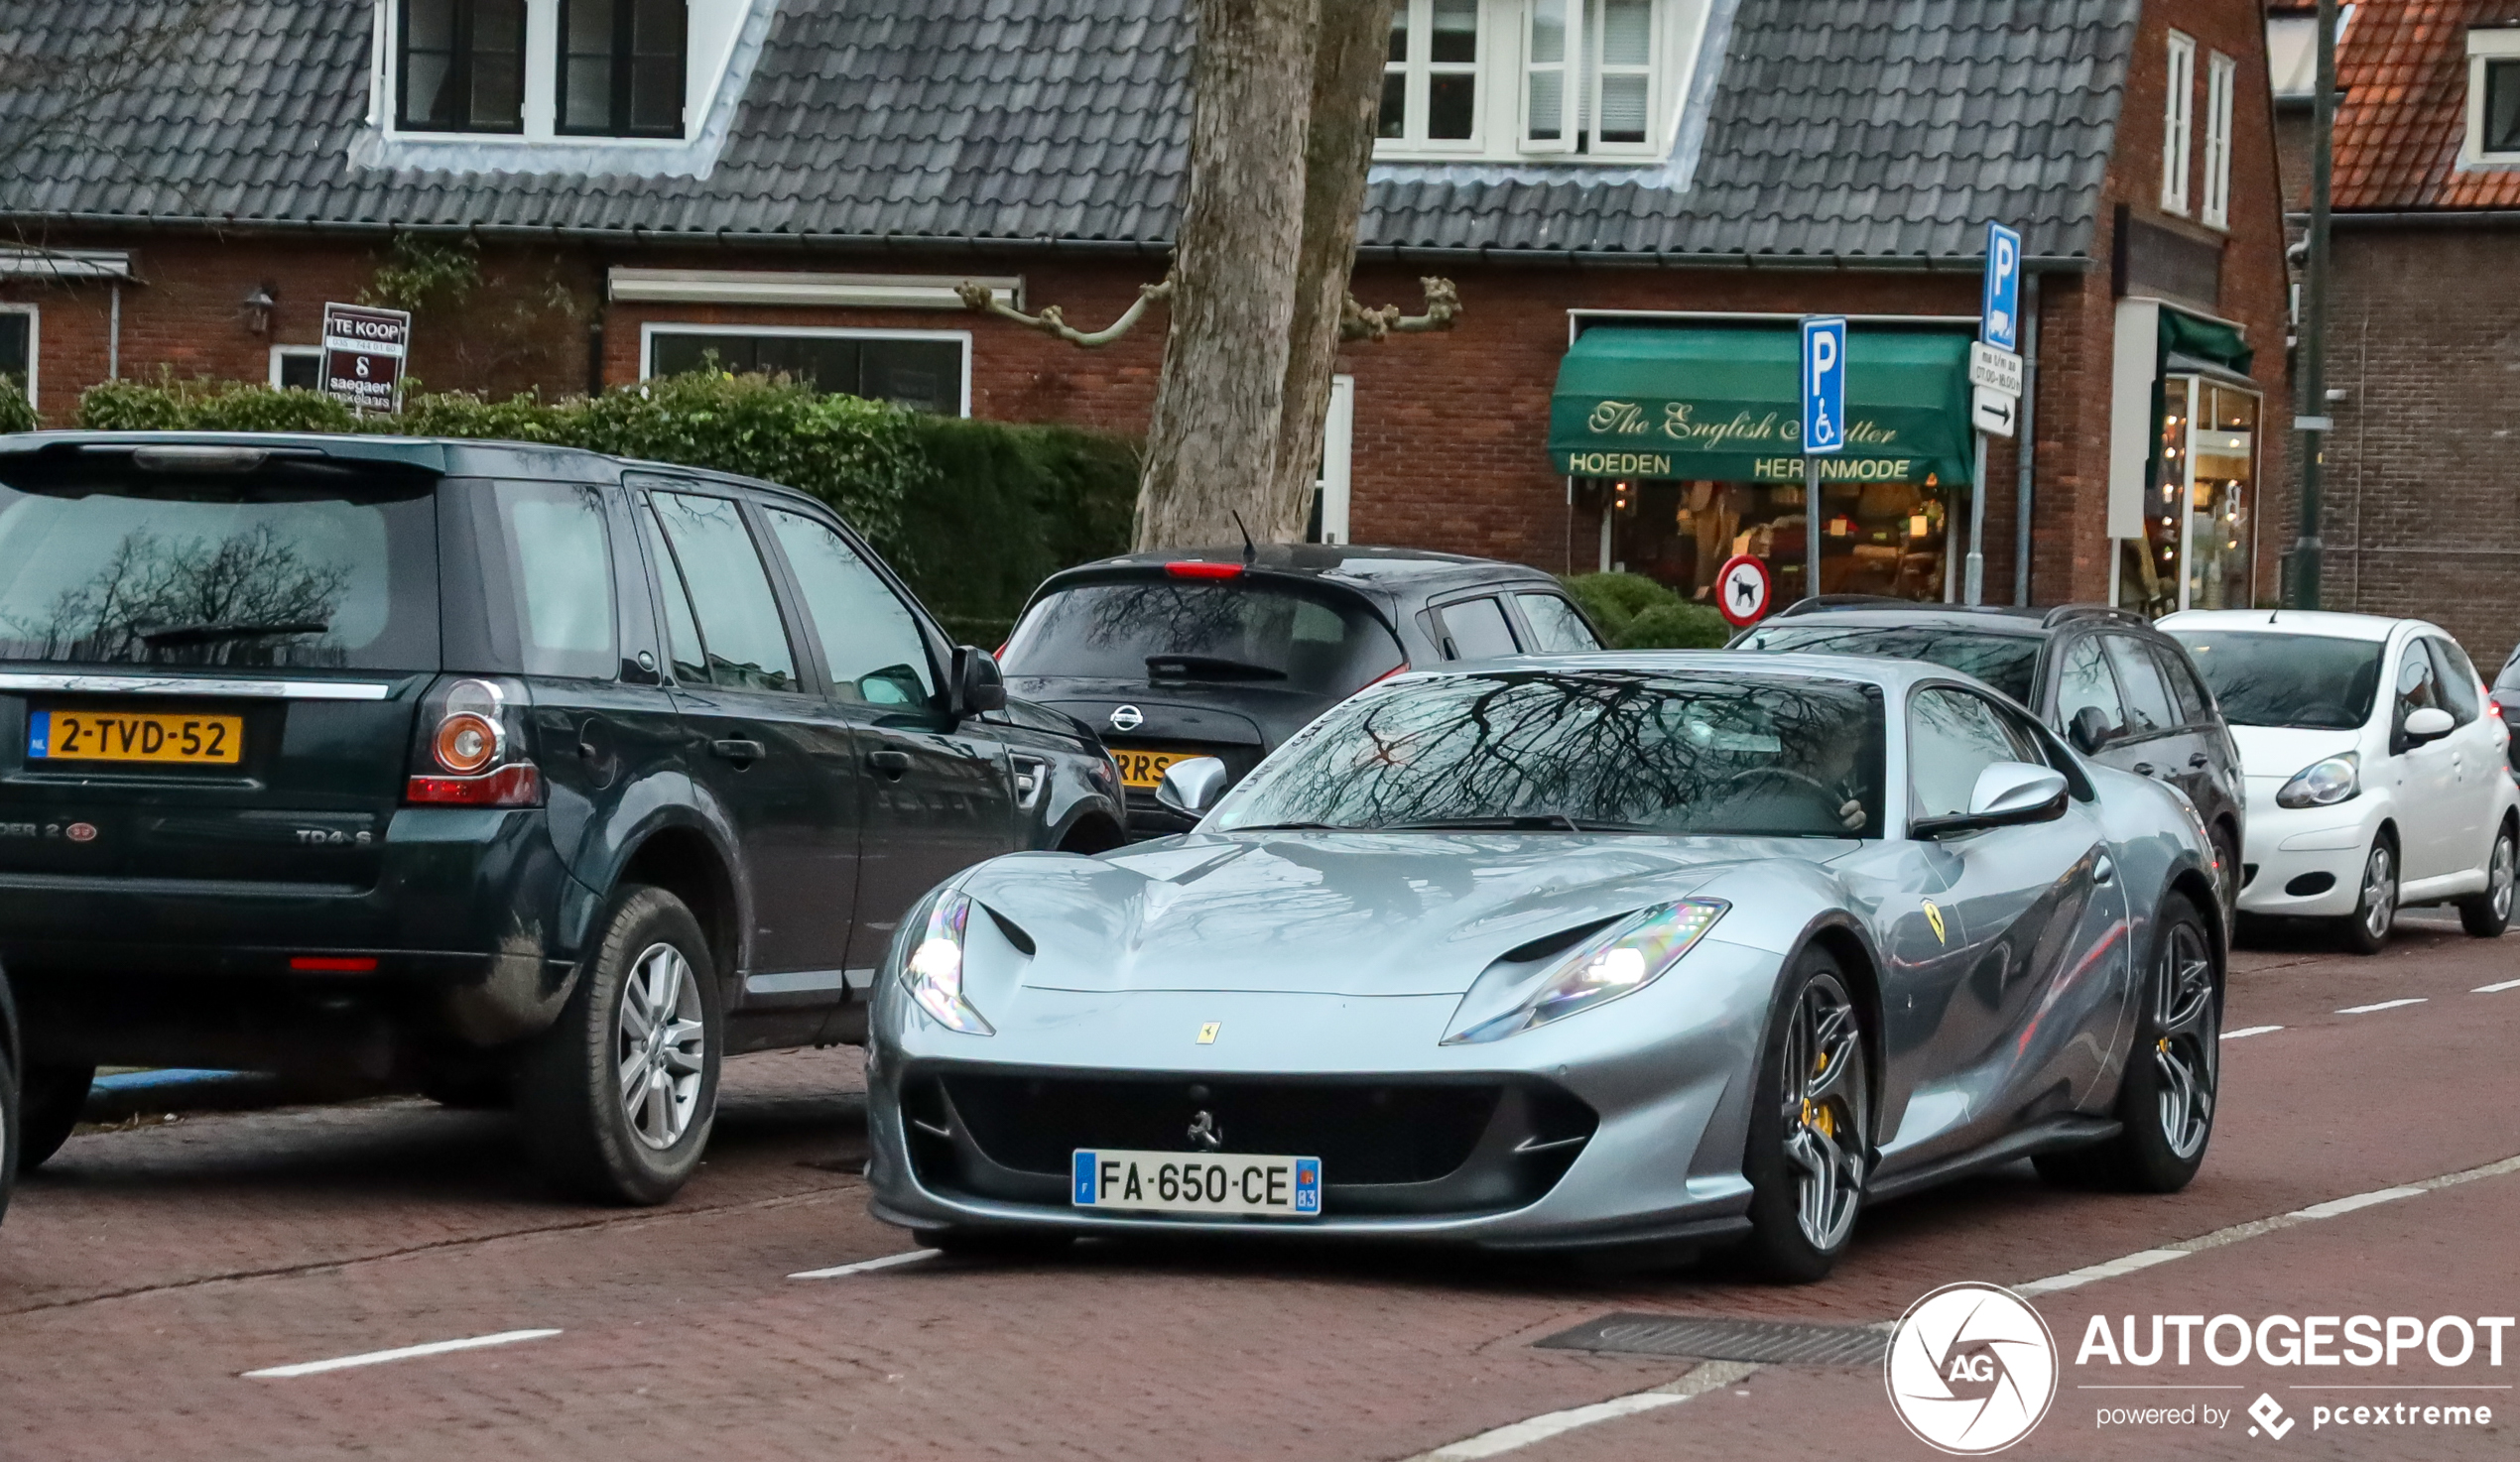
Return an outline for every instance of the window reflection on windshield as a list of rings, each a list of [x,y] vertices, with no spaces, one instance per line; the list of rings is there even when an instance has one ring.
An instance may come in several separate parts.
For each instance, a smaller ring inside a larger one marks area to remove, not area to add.
[[[1926,662],[1977,677],[2024,704],[2031,703],[2037,660],[2044,641],[2032,636],[1995,634],[1937,626],[1878,626],[1767,625],[1741,640],[1739,648],[1773,652],[1838,653]]]
[[[2379,680],[2383,647],[2379,642],[2273,632],[2179,631],[2173,636],[2184,645],[2220,705],[2225,721],[2240,725],[2333,729],[2354,729],[2369,720]]]
[[[1252,580],[1203,581],[1167,579],[1081,585],[1052,594],[1034,606],[1015,631],[1003,663],[1006,674],[1026,676],[1071,676],[1147,682],[1234,683],[1320,695],[1344,695],[1399,667],[1403,658],[1398,643],[1362,604]]]
[[[1211,824],[1220,830],[1289,824],[1367,829],[1453,823],[1510,824],[1704,835],[1878,836],[1881,824],[1882,711],[1878,688],[1850,682],[1790,678],[1714,677],[1605,671],[1504,671],[1402,684],[1349,701],[1307,729],[1232,793]]]

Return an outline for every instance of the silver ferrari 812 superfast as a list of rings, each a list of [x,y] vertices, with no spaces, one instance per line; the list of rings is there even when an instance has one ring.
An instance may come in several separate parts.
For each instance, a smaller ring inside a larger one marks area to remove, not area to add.
[[[1095,856],[1026,853],[987,861],[940,887],[908,916],[876,981],[869,1063],[874,1212],[945,1248],[984,1249],[1146,1230],[1393,1237],[1514,1248],[1733,1246],[1775,1279],[1819,1279],[1846,1245],[1863,1204],[2025,1156],[2053,1179],[2157,1192],[2183,1187],[2202,1163],[2214,1116],[2224,957],[2210,847],[2192,807],[2167,785],[2089,764],[2000,693],[1934,666],[1830,656],[1618,653],[1488,662],[1394,677],[1325,712],[1223,795],[1218,763],[1176,765],[1163,795],[1203,818],[1192,832]]]

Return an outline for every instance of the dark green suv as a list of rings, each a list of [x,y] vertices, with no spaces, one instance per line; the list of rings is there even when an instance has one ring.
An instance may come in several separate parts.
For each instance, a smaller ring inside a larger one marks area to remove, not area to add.
[[[1065,714],[1007,699],[992,659],[951,642],[876,555],[816,499],[758,481],[532,445],[368,437],[65,432],[0,437],[0,952],[25,1018],[23,1166],[59,1148],[98,1063],[229,1066],[408,1083],[452,1102],[514,1102],[538,1152],[566,1186],[614,1201],[662,1201],[694,1169],[711,1123],[720,1057],[749,1050],[861,1039],[868,982],[902,913],[950,873],[1024,847],[1096,851],[1122,838],[1117,775],[1089,729]]]

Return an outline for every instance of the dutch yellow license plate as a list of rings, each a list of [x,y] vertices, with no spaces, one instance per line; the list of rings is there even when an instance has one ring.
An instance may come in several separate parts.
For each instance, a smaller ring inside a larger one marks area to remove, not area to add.
[[[1159,786],[1166,770],[1177,763],[1210,754],[1203,751],[1110,748],[1125,786],[1136,789],[1153,790]]]
[[[198,764],[236,764],[242,760],[243,717],[231,715],[52,709],[35,711],[29,716],[29,761],[102,761]]]

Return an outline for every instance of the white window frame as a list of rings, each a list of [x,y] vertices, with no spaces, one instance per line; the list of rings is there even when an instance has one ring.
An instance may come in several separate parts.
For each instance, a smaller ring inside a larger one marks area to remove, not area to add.
[[[2468,76],[2466,114],[2460,161],[2463,166],[2483,166],[2520,164],[2520,151],[2486,151],[2484,147],[2487,63],[2498,61],[2520,63],[2520,28],[2498,28],[2487,30],[2472,30],[2467,33]]]
[[[1436,63],[1432,59],[1435,0],[1399,0],[1398,13],[1406,14],[1408,59],[1392,63],[1385,58],[1384,76],[1397,72],[1405,76],[1403,136],[1378,140],[1382,146],[1413,155],[1449,157],[1480,154],[1485,145],[1487,103],[1498,72],[1494,29],[1490,24],[1486,0],[1474,0],[1476,61]],[[1472,76],[1475,89],[1471,137],[1464,139],[1432,139],[1427,136],[1431,107],[1431,80],[1436,74]]]
[[[1522,152],[1537,154],[1574,154],[1584,114],[1581,94],[1583,87],[1584,20],[1591,7],[1591,0],[1523,0],[1522,53],[1517,72],[1518,139]],[[1553,62],[1537,61],[1536,29],[1539,11],[1544,3],[1559,7],[1565,19],[1560,61]],[[1539,117],[1532,108],[1532,77],[1550,71],[1560,76],[1559,115],[1553,119]],[[1558,135],[1554,138],[1534,137],[1535,122],[1556,121]]]
[[[0,314],[24,315],[28,321],[27,371],[24,386],[26,397],[31,407],[39,404],[38,380],[41,356],[41,306],[31,303],[14,303],[0,302]]]
[[[2205,225],[2219,229],[2228,229],[2231,169],[2231,151],[2236,69],[2235,60],[2218,52],[2211,52],[2208,59],[2206,103],[2205,175],[2201,218]]]
[[[971,377],[973,361],[973,333],[966,330],[926,330],[849,327],[762,325],[741,321],[644,321],[640,327],[638,380],[651,380],[654,343],[659,335],[741,335],[790,338],[891,339],[956,342],[961,356],[957,417],[968,418],[971,414]]]
[[[1352,453],[1355,381],[1353,375],[1334,374],[1324,420],[1323,464],[1316,485],[1322,499],[1322,543],[1335,545],[1351,544],[1350,525],[1352,498]]]
[[[2165,66],[2165,100],[2161,207],[2168,212],[2181,215],[2190,213],[2196,48],[2194,39],[2177,30],[2168,32]]]
[[[283,361],[292,358],[314,358],[317,363],[317,374],[320,382],[323,347],[319,345],[292,344],[274,344],[268,350],[268,385],[274,389],[281,389],[283,384]]]
[[[1646,125],[1642,141],[1634,143],[1605,143],[1599,135],[1602,110],[1603,77],[1607,66],[1601,51],[1606,41],[1606,0],[1587,0],[1583,37],[1588,84],[1584,88],[1584,116],[1591,135],[1589,142],[1591,155],[1608,158],[1631,158],[1661,155],[1667,142],[1663,111],[1663,53],[1665,16],[1670,7],[1661,0],[1649,0],[1648,60],[1643,65],[1623,64],[1617,68],[1621,74],[1646,76]]]

